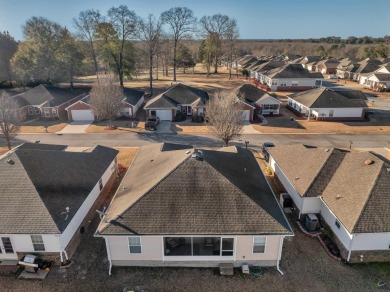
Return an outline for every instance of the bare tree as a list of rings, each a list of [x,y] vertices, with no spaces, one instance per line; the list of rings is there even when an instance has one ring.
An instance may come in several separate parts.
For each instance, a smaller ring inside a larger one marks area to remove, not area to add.
[[[156,19],[151,13],[145,20],[141,20],[139,28],[139,37],[143,44],[141,50],[147,55],[149,66],[150,97],[153,95],[153,57],[157,54],[160,41],[161,34],[162,28],[162,23],[160,19]],[[158,58],[156,62],[158,64]]]
[[[122,108],[124,96],[123,92],[123,88],[116,84],[117,80],[113,75],[107,74],[109,75],[100,75],[97,81],[93,85],[90,94],[90,102],[91,106],[95,108],[95,113],[99,119],[108,119],[109,123],[109,127],[112,128],[112,122],[118,115]]]
[[[239,137],[242,133],[244,121],[243,112],[243,108],[236,95],[231,91],[218,91],[211,99],[207,108],[206,115],[206,119],[209,123],[213,134],[218,138],[225,142],[225,146],[228,146],[229,141],[236,137]]]
[[[188,8],[184,7],[176,7],[162,13],[161,17],[164,23],[168,24],[171,30],[173,41],[173,64],[174,76],[173,81],[177,81],[176,74],[176,66],[177,48],[180,41],[184,38],[189,37],[191,33],[195,30],[196,21],[196,17],[194,15],[193,11]]]
[[[7,143],[8,148],[10,151],[12,147],[10,141],[15,135],[19,128],[22,117],[19,107],[16,101],[6,93],[2,93],[0,96],[0,133],[5,139]]]
[[[78,17],[73,19],[74,26],[75,26],[81,39],[88,41],[94,63],[95,69],[95,73],[98,74],[98,67],[96,50],[95,45],[95,36],[96,28],[99,23],[103,21],[103,18],[98,10],[88,10],[80,12]]]
[[[226,33],[225,42],[224,40],[225,53],[227,56],[227,62],[229,70],[229,79],[233,78],[232,77],[232,67],[234,59],[236,59],[237,48],[237,44],[239,36],[239,34],[236,22],[233,18],[233,20],[230,21],[234,22],[234,24],[230,26]]]

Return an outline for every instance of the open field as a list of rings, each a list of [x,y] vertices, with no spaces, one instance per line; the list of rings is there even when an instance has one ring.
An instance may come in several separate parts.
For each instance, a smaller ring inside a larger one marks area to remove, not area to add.
[[[216,90],[236,87],[247,82],[243,76],[239,74],[237,78],[235,74],[232,75],[232,79],[229,80],[229,74],[225,67],[219,67],[219,74],[211,74],[208,78],[206,72],[206,71],[202,64],[197,64],[194,69],[194,73],[192,73],[192,69],[187,70],[185,74],[184,74],[182,69],[178,69],[177,74],[177,82],[192,86],[211,92]],[[163,76],[161,70],[159,73],[159,80],[153,80],[154,96],[164,91],[169,87],[175,84],[173,80],[173,71],[169,70],[169,76]],[[149,76],[147,72],[142,72],[140,75],[135,77],[131,80],[126,81],[124,84],[126,87],[130,87],[145,91],[145,92],[149,93]],[[97,78],[94,76],[78,77],[77,82],[81,85],[89,85]]]
[[[8,148],[9,147],[0,147],[0,156],[4,154],[9,151]]]
[[[86,133],[101,133],[114,134],[123,133],[130,132],[128,133],[135,132],[139,132],[144,130],[144,122],[132,121],[115,120],[112,125],[116,127],[117,128],[113,129],[108,128],[108,122],[106,121],[99,122],[91,124],[88,128],[87,127]],[[133,129],[132,124],[132,122],[135,127]]]

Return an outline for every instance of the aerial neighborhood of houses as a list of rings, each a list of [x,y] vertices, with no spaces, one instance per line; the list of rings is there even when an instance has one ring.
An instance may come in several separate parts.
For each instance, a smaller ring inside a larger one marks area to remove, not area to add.
[[[332,241],[337,245],[326,250],[330,255],[349,263],[389,261],[390,227],[390,165],[387,160],[367,151],[355,152],[337,148],[315,147],[301,144],[276,146],[264,144],[260,152],[264,156],[265,170],[261,168],[253,152],[238,146],[210,149],[185,144],[165,142],[141,146],[125,174],[117,160],[118,150],[106,146],[84,147],[46,144],[38,143],[24,143],[0,157],[0,259],[4,269],[23,259],[26,266],[31,255],[65,266],[69,264],[78,245],[84,239],[93,218],[99,217],[101,221],[93,235],[96,240],[104,239],[108,261],[108,271],[111,276],[113,267],[122,266],[154,266],[221,267],[221,272],[234,267],[245,269],[250,266],[274,267],[283,274],[280,267],[284,241],[294,236],[291,218],[296,218],[299,228],[310,236],[317,236],[321,228],[333,233]],[[282,106],[298,118],[326,121],[360,121],[366,119],[367,97],[361,90],[325,86],[324,74],[354,80],[373,90],[387,90],[390,77],[389,66],[376,60],[322,59],[317,56],[292,56],[262,57],[247,56],[237,59],[236,68],[249,70],[249,76],[242,85],[229,89],[242,113],[242,120],[248,124],[264,116],[270,118],[279,116]],[[206,117],[211,96],[204,90],[178,82],[154,97],[145,99],[145,91],[124,87],[122,105],[116,117],[134,120],[139,116],[156,117],[162,122],[175,121],[179,116]],[[45,85],[40,85],[12,97],[18,104],[20,113],[24,120],[41,119],[92,123],[99,120],[99,114],[91,103],[87,88],[69,89]],[[275,193],[265,175],[268,171],[274,174],[274,180],[282,186],[284,193]],[[276,91],[291,91],[283,101],[276,95]],[[31,213],[40,213],[40,220],[31,220]],[[120,176],[122,181],[113,188]]]

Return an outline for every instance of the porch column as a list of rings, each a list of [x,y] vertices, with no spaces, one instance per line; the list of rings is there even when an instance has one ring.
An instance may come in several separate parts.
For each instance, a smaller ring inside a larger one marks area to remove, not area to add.
[[[308,116],[307,120],[311,120],[311,109],[308,109]]]

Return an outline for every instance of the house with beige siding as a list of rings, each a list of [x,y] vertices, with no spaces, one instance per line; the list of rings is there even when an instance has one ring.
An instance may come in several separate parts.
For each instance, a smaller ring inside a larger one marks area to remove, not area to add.
[[[379,157],[368,152],[348,152],[333,148],[313,147],[301,145],[286,145],[268,149],[270,156],[269,164],[276,176],[290,196],[293,202],[292,208],[299,219],[304,220],[308,213],[314,213],[320,218],[323,226],[328,226],[332,232],[333,238],[340,250],[342,258],[349,263],[376,262],[390,262],[390,212],[388,207],[390,203],[390,165]]]
[[[117,165],[116,158],[118,151],[114,149],[100,146],[85,150],[73,149],[63,145],[34,144],[26,143],[0,157],[0,263],[4,260],[20,260],[25,254],[33,254],[45,259],[52,260],[58,263],[62,263],[70,259],[78,244],[85,234],[93,217],[97,216],[95,209],[100,208],[116,176]]]
[[[94,236],[105,239],[110,275],[113,266],[217,267],[222,263],[228,263],[238,268],[244,264],[252,264],[264,266],[275,266],[279,270],[284,238],[293,235],[292,229],[284,215],[254,156],[250,151],[236,147],[228,147],[217,150],[198,150],[185,145],[163,143],[144,146],[139,151],[121,183]]]

